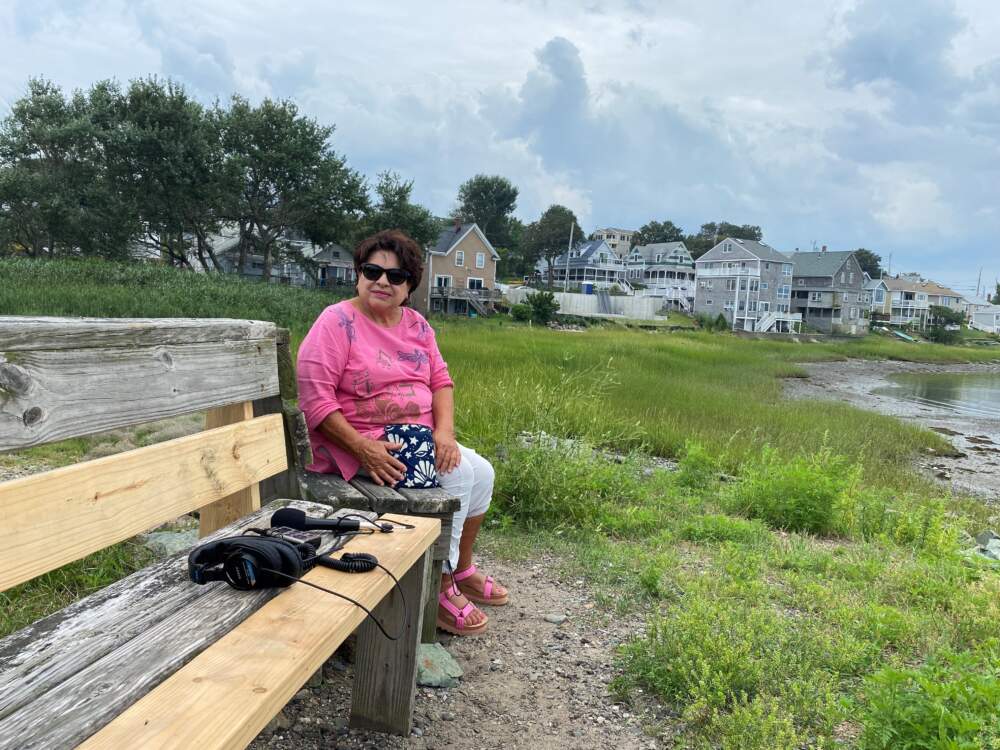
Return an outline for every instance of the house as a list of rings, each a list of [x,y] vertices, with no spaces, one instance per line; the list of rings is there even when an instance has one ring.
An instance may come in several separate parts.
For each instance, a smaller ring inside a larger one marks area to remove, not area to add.
[[[931,281],[925,281],[919,282],[918,287],[927,294],[929,307],[944,307],[959,313],[965,313],[966,303],[963,297],[960,293]],[[931,326],[940,322],[933,315],[933,310],[929,310],[928,322]]]
[[[696,291],[694,313],[714,316],[722,314],[734,330],[768,332],[794,332],[801,326],[802,315],[791,310],[791,297],[793,265],[790,257],[761,242],[726,237],[696,261]]]
[[[441,231],[436,243],[425,251],[423,279],[411,295],[411,301],[415,309],[425,314],[436,312],[471,316],[491,314],[500,296],[496,281],[496,265],[500,256],[477,225],[473,223],[456,223]]]
[[[993,304],[987,296],[978,296],[966,298],[963,305],[967,317],[970,321],[976,312],[986,311]]]
[[[645,296],[662,297],[682,310],[692,311],[695,294],[695,262],[683,242],[670,242],[668,243],[654,243],[633,247],[625,259],[628,281],[633,284],[640,284],[646,287],[644,291]]]
[[[627,270],[625,262],[610,248],[606,241],[596,239],[578,243],[572,250],[557,257],[552,264],[552,278],[554,285],[567,287],[588,293],[599,290],[606,290],[616,285],[622,290],[631,291],[631,287],[627,281]],[[548,265],[546,260],[542,260],[536,269],[543,280],[548,280]]]
[[[877,289],[873,295],[871,311],[871,323],[905,327],[926,328],[930,312],[927,291],[921,288],[922,280],[910,277],[884,277],[880,280],[885,289],[882,303],[878,302]]]
[[[979,309],[972,313],[970,321],[970,328],[994,334],[1000,334],[1000,305],[990,305],[990,306]]]
[[[610,227],[595,230],[590,237],[595,240],[602,240],[607,243],[608,247],[620,257],[627,255],[632,245],[636,230],[629,230]]]
[[[820,252],[796,252],[792,255],[794,280],[791,300],[793,312],[801,313],[805,324],[824,333],[845,333],[853,335],[863,335],[867,333],[869,311],[866,305],[865,275],[853,251],[829,252],[824,245]]]

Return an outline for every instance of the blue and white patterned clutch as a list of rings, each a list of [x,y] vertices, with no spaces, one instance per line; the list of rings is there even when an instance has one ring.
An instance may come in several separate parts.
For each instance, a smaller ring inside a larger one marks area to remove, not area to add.
[[[425,489],[439,486],[435,464],[435,449],[432,430],[424,425],[414,424],[393,424],[385,426],[385,437],[387,441],[401,443],[404,447],[392,455],[406,465],[406,471],[402,480],[396,484],[395,488]]]

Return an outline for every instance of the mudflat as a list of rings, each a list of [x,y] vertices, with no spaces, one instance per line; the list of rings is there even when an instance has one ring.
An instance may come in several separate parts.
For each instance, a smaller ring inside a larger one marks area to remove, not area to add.
[[[974,495],[991,504],[1000,505],[1000,419],[987,414],[963,414],[944,405],[915,401],[888,394],[884,390],[894,390],[891,376],[899,374],[933,374],[1000,373],[1000,362],[959,364],[931,364],[894,361],[851,360],[805,364],[801,366],[809,373],[809,378],[793,378],[786,381],[786,394],[793,398],[823,399],[845,401],[856,406],[920,424],[940,434],[954,446],[954,455],[927,454],[916,458],[918,468],[955,491]]]

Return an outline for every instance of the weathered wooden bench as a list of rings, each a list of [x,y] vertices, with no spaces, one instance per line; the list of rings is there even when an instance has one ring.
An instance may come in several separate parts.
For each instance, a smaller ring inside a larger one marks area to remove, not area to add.
[[[164,559],[0,641],[0,748],[224,748],[245,747],[353,630],[358,632],[351,724],[408,735],[411,724],[421,601],[426,600],[432,547],[441,533],[437,518],[407,517],[414,530],[351,539],[349,551],[371,551],[400,579],[402,598],[382,572],[354,576],[318,567],[304,577],[362,602],[391,631],[404,632],[398,642],[385,639],[362,611],[345,601],[305,586],[240,593],[221,583],[200,587],[187,580],[186,552]],[[291,504],[312,515],[333,515],[346,501],[326,495],[323,504],[279,498],[260,509],[262,487],[297,487],[281,413],[257,415],[279,394],[275,327],[270,323],[222,320],[91,320],[0,317],[0,451],[15,450],[207,409],[204,432],[0,484],[4,544],[0,546],[0,587],[3,591],[189,512],[199,510],[202,537],[218,538],[265,525],[274,509]]]

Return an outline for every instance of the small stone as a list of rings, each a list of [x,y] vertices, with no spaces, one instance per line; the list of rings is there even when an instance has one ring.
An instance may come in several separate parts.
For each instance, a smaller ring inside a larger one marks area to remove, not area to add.
[[[419,727],[414,727],[411,731],[412,736],[418,737],[422,737],[424,733],[423,731],[424,730]]]
[[[306,684],[308,688],[318,688],[322,686],[324,681],[323,669],[322,668],[315,671]]]
[[[456,717],[454,713],[449,711],[445,711],[440,714],[440,719],[443,721],[454,721]]]
[[[283,710],[278,712],[271,720],[265,729],[265,731],[273,733],[278,731],[287,730],[292,726],[292,722],[285,712]]]
[[[978,544],[984,547],[988,545],[990,541],[1000,538],[996,533],[991,530],[985,530],[976,536],[976,540]]]
[[[333,656],[325,663],[324,668],[330,672],[343,673],[347,671],[348,667],[347,663],[338,656]]]
[[[560,625],[565,622],[569,618],[564,614],[547,614],[542,618],[547,622],[556,625]]]
[[[299,701],[304,700],[311,697],[311,692],[307,689],[303,688],[296,693],[293,699]]]

